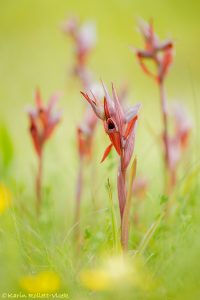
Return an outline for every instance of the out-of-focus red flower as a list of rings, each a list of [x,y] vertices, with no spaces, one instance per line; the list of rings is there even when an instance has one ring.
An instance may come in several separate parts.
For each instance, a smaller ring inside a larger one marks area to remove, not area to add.
[[[83,121],[77,128],[77,135],[79,154],[80,158],[86,157],[90,158],[92,153],[92,144],[94,132],[94,130],[96,126],[96,121],[97,119],[93,112],[92,112],[89,107],[86,111],[84,120]]]
[[[163,41],[163,42],[159,40],[158,36],[156,35],[154,31],[152,22],[148,23],[141,21],[139,25],[139,29],[144,39],[145,45],[144,49],[136,49],[135,51],[140,65],[145,73],[150,76],[154,78],[159,82],[162,82],[168,71],[173,59],[173,42],[170,40]],[[145,63],[146,59],[153,61],[156,67],[156,73],[153,73],[148,67]]]
[[[105,151],[103,156],[102,161],[104,161],[108,155],[113,145],[118,154],[122,159],[122,168],[125,169],[127,168],[131,159],[134,148],[135,137],[135,133],[140,105],[138,104],[131,108],[125,113],[119,101],[117,94],[113,85],[112,86],[112,99],[104,85],[103,84],[104,92],[104,100],[103,102],[99,99],[93,93],[91,98],[89,94],[81,92],[84,97],[90,104],[97,117],[103,120],[105,130],[108,135],[110,139],[111,143]]]
[[[53,95],[50,100],[47,106],[45,107],[42,100],[39,89],[37,89],[35,95],[35,108],[28,109],[28,113],[30,124],[29,128],[33,143],[36,152],[39,157],[43,154],[42,153],[43,147],[44,145],[48,138],[49,139],[53,132],[56,126],[59,122],[61,118],[61,116],[60,112],[53,112],[53,110],[58,100],[59,96],[58,94]]]
[[[179,163],[184,152],[187,148],[189,144],[190,134],[191,136],[192,123],[185,108],[182,104],[178,103],[176,103],[172,108],[170,112],[170,114],[173,120],[174,124],[174,130],[173,134],[169,137],[169,169],[174,173],[176,169],[178,164]]]
[[[70,36],[74,44],[75,50],[75,54],[76,62],[73,71],[74,75],[75,75],[80,78],[80,79],[85,87],[88,88],[91,81],[91,76],[89,71],[87,68],[87,62],[89,55],[94,48],[94,47],[96,43],[96,28],[94,23],[92,22],[86,22],[82,24],[80,22],[77,18],[73,17],[68,20],[63,26],[63,31]]]
[[[145,195],[149,185],[149,181],[145,177],[139,176],[138,179],[137,177],[133,183],[133,192],[135,196],[139,198],[143,198]]]

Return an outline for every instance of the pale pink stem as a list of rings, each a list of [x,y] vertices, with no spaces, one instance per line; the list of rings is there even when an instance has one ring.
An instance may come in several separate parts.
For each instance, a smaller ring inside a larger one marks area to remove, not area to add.
[[[121,222],[121,243],[123,250],[127,250],[128,246],[128,241],[129,227],[128,222],[124,222],[123,218],[127,216],[124,216],[124,210],[126,203],[127,192],[126,187],[126,168],[123,167],[123,156],[122,154],[120,161],[118,173],[118,196],[120,212]],[[125,227],[122,225],[125,224]]]
[[[38,172],[36,178],[36,186],[35,184],[36,192],[37,199],[36,206],[36,210],[38,216],[40,213],[42,197],[41,198],[42,181],[43,165],[43,157],[42,152],[41,154],[38,158]]]
[[[118,169],[117,183],[118,189],[118,195],[119,205],[120,213],[121,221],[123,217],[123,213],[126,200],[126,170],[122,168],[122,158],[121,160]]]

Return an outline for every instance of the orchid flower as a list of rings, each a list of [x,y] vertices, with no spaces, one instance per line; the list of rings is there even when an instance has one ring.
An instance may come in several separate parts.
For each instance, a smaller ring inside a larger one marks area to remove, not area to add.
[[[59,96],[58,94],[53,95],[50,100],[46,108],[43,103],[39,89],[37,89],[35,95],[35,108],[28,109],[29,123],[29,129],[33,144],[36,153],[38,158],[38,173],[36,179],[36,183],[37,205],[37,212],[39,213],[41,202],[41,190],[42,172],[43,156],[43,152],[46,141],[50,138],[58,123],[60,122],[61,116],[60,112],[54,112],[53,110],[58,100]]]
[[[159,82],[162,82],[164,79],[172,62],[173,56],[173,42],[170,40],[160,41],[158,37],[155,33],[154,31],[152,22],[148,23],[141,21],[139,25],[139,29],[140,31],[143,36],[145,44],[145,48],[141,50],[140,49],[136,49],[136,55],[141,66],[144,72],[148,75],[154,78]],[[153,61],[155,65],[157,70],[155,74],[145,65],[145,60],[151,60]]]
[[[105,161],[113,146],[117,153],[120,158],[118,173],[118,194],[121,222],[122,224],[124,210],[125,206],[127,193],[126,188],[126,172],[133,154],[135,142],[135,136],[138,117],[138,112],[141,105],[138,104],[131,108],[127,111],[124,111],[120,102],[114,86],[112,84],[112,97],[110,96],[108,90],[103,83],[104,97],[103,101],[97,97],[92,92],[91,94],[82,92],[81,93],[91,106],[93,110],[97,117],[103,121],[105,131],[109,137],[111,143],[106,149],[103,155],[101,162]]]
[[[158,84],[159,88],[161,109],[162,116],[163,122],[163,132],[164,154],[164,160],[166,172],[165,181],[166,179],[165,186],[166,192],[168,193],[167,189],[168,183],[168,178],[169,168],[168,170],[169,162],[169,145],[168,122],[168,111],[166,95],[164,87],[164,83],[168,70],[172,63],[173,58],[174,46],[173,42],[171,40],[161,41],[155,33],[154,31],[152,22],[148,23],[141,21],[139,28],[142,35],[144,39],[145,44],[144,49],[136,49],[135,52],[140,65],[145,73],[150,76],[154,78]],[[146,60],[152,61],[156,68],[156,72],[154,73],[149,69],[145,63]]]
[[[75,65],[73,69],[73,74],[79,78],[85,88],[88,88],[91,82],[91,75],[87,67],[87,63],[89,55],[94,48],[94,47],[96,43],[96,31],[95,24],[92,22],[86,22],[82,24],[81,24],[77,18],[70,18],[63,26],[63,32],[70,36],[73,42],[75,50],[75,57],[76,61]]]
[[[185,109],[182,104],[180,104],[176,103],[172,108],[170,112],[174,122],[174,130],[173,134],[169,137],[169,168],[171,176],[170,185],[171,185],[171,189],[175,186],[177,174],[177,170],[178,164],[179,164],[184,153],[188,147],[192,127],[192,123]]]

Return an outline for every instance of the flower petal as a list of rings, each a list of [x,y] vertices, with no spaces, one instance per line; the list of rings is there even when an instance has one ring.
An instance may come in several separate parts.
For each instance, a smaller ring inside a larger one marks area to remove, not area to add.
[[[134,126],[138,118],[137,114],[130,122],[129,120],[129,124],[128,122],[124,137],[126,139],[129,135],[133,129]]]
[[[137,123],[137,119],[133,121],[132,126],[128,131],[129,131],[128,135],[125,141],[124,150],[124,154],[123,167],[126,168],[127,168],[129,164],[134,150],[135,140],[135,132]]]
[[[132,119],[137,115],[140,109],[141,105],[142,104],[137,103],[139,104],[137,104],[133,107],[132,107],[126,111],[125,115],[126,121],[126,122],[130,122],[131,120]]]
[[[80,92],[82,95],[87,101],[91,106],[93,110],[97,117],[101,119],[102,120],[106,119],[105,118],[104,109],[103,111],[103,106],[99,105],[98,106],[95,100],[95,98],[93,95],[94,99],[92,99],[88,96],[89,95],[81,91]]]
[[[113,97],[115,105],[115,114],[116,124],[117,122],[119,129],[119,131],[122,135],[124,120],[124,113],[122,107],[120,103],[115,89],[113,83],[112,85],[112,89]]]
[[[106,149],[102,158],[101,163],[106,159],[110,152],[112,148],[113,144],[110,144]]]

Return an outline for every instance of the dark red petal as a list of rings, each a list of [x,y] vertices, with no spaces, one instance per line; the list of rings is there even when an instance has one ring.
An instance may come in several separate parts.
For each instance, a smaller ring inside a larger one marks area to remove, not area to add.
[[[121,155],[121,141],[119,132],[116,132],[108,134],[110,139],[118,154]]]
[[[39,133],[38,133],[36,125],[34,121],[32,119],[30,126],[30,128],[29,128],[33,143],[35,149],[37,154],[39,155],[37,156],[41,156],[41,151],[42,151],[41,147],[42,147],[40,142]]]
[[[166,50],[165,52],[162,60],[160,69],[159,74],[159,79],[162,80],[167,73],[168,70],[172,62],[173,56],[171,48],[170,50]]]
[[[138,118],[138,116],[135,116],[127,125],[126,131],[124,135],[125,139],[126,139],[132,130]]]
[[[106,97],[104,97],[104,114],[105,112],[106,119],[110,118],[110,115],[107,103]]]
[[[110,144],[106,149],[104,153],[102,158],[101,163],[106,159],[110,152],[112,148],[113,144]]]
[[[149,76],[155,79],[156,79],[156,75],[154,74],[148,69],[143,61],[142,57],[137,55],[139,63],[144,72],[145,73]]]

